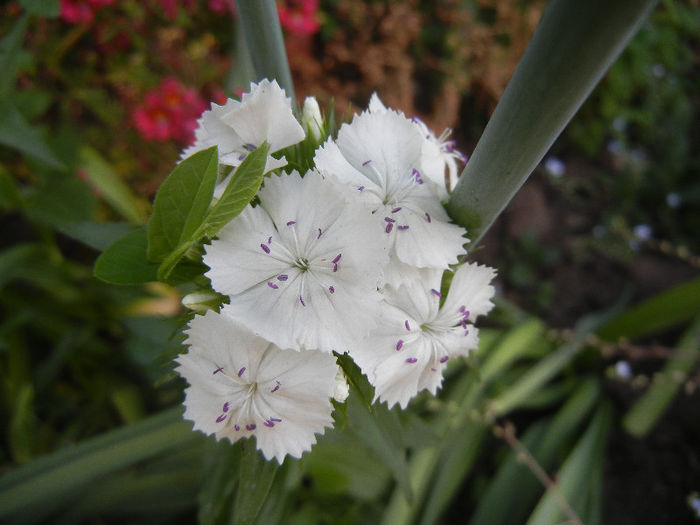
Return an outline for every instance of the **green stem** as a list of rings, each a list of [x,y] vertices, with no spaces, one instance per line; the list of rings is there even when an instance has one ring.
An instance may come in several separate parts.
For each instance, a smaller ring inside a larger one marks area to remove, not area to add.
[[[257,79],[276,79],[289,97],[295,102],[295,94],[278,16],[275,0],[237,0],[236,5],[242,31],[250,54]]]
[[[455,221],[468,229],[474,247],[537,165],[555,140],[649,14],[657,0],[553,0],[548,5],[540,23],[458,183],[447,205],[448,211]]]

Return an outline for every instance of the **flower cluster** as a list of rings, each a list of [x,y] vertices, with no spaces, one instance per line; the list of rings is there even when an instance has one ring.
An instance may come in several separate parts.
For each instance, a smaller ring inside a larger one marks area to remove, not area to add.
[[[68,23],[75,24],[82,24],[91,22],[94,19],[95,13],[104,7],[115,2],[117,0],[61,0],[60,5],[60,15],[61,19]]]
[[[213,289],[229,298],[220,311],[194,317],[187,331],[188,353],[178,358],[178,370],[188,381],[185,415],[202,431],[235,440],[252,435],[266,458],[298,457],[315,442],[315,435],[332,424],[332,396],[341,401],[344,382],[332,353],[349,353],[375,388],[375,398],[404,408],[419,391],[437,392],[449,358],[466,355],[478,345],[478,330],[472,323],[492,308],[494,269],[465,263],[454,272],[449,292],[442,285],[443,274],[463,257],[466,230],[451,223],[441,204],[456,175],[456,159],[461,158],[444,134],[438,138],[420,121],[387,108],[374,95],[369,109],[341,127],[336,138],[329,137],[315,150],[312,169],[303,174],[288,169],[285,149],[305,139],[305,130],[317,144],[325,137],[316,100],[306,100],[302,127],[293,115],[290,101],[275,81],[263,80],[239,101],[230,100],[221,106],[214,104],[200,117],[195,142],[182,156],[216,145],[224,172],[241,164],[247,154],[266,141],[272,147],[264,170],[269,173],[253,204],[222,228],[206,250],[203,260]],[[228,178],[221,180],[214,192],[220,196]]]

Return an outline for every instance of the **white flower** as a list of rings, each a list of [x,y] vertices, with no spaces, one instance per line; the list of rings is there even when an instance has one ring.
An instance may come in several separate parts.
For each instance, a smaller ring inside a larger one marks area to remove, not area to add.
[[[458,178],[458,171],[457,160],[466,163],[467,157],[455,149],[456,142],[448,139],[452,132],[451,128],[446,128],[439,137],[418,117],[414,116],[409,119],[415,126],[423,138],[421,151],[420,170],[426,177],[436,183],[437,192],[440,199],[444,200],[448,197],[448,193],[453,190]],[[380,113],[390,111],[381,101],[375,92],[370,98],[369,111],[373,113]],[[403,116],[403,112],[396,112]]]
[[[386,304],[383,312],[380,326],[363,341],[350,347],[349,353],[375,387],[375,398],[387,402],[390,407],[397,403],[403,408],[420,391],[428,389],[433,395],[442,382],[442,372],[450,358],[467,354],[478,345],[478,329],[471,324],[477,317],[486,313],[493,307],[491,300],[495,289],[489,284],[495,275],[495,270],[475,264],[465,264],[455,272],[447,298],[440,308],[440,285],[442,272],[433,270],[423,271],[424,279],[405,283],[397,290],[385,291]]]
[[[318,149],[314,160],[317,168],[326,176],[333,178],[353,189],[356,195],[368,205],[375,215],[378,227],[389,238],[393,251],[401,262],[417,267],[447,269],[449,265],[457,263],[459,255],[464,253],[465,229],[447,222],[449,218],[431,187],[434,183],[423,178],[420,167],[422,137],[411,121],[393,111],[375,113],[367,112],[355,116],[351,124],[344,124],[341,128],[336,142],[328,141]]]
[[[317,142],[321,140],[322,134],[323,120],[318,102],[314,96],[305,97],[302,113],[302,121],[306,129]]]
[[[385,238],[376,230],[371,214],[359,202],[346,202],[346,190],[333,181],[325,180],[316,172],[309,172],[303,179],[295,172],[290,175],[268,177],[258,194],[261,204],[254,208],[249,206],[219,232],[219,238],[206,248],[204,263],[211,268],[207,273],[215,290],[230,296],[230,304],[224,306],[223,312],[240,320],[258,334],[283,348],[344,352],[349,343],[365,336],[376,324],[376,316],[381,300],[377,287],[388,259]]]
[[[287,163],[285,158],[277,159],[271,155],[304,139],[304,131],[292,112],[291,101],[277,82],[265,79],[257,84],[251,83],[250,92],[243,95],[240,101],[230,99],[222,106],[212,103],[210,110],[204,112],[198,121],[198,127],[195,133],[196,139],[194,144],[183,151],[181,158],[185,158],[199,151],[217,145],[220,165],[237,167],[249,153],[266,141],[271,145],[265,168],[265,172],[285,166]],[[218,184],[215,190],[215,197],[219,198],[228,182],[228,178]]]
[[[333,395],[334,400],[340,403],[344,403],[349,395],[349,385],[342,369],[338,368],[335,380],[335,389]]]
[[[315,434],[324,432],[325,427],[333,425],[331,399],[335,386],[335,378],[338,368],[330,355],[314,351],[297,352],[285,351],[254,335],[244,327],[228,317],[209,311],[204,316],[195,316],[186,332],[189,351],[176,359],[179,365],[176,370],[190,385],[186,390],[184,417],[194,422],[194,429],[234,442],[241,438],[255,436],[257,446],[267,459],[276,458],[281,464],[286,454],[298,458],[316,442]]]

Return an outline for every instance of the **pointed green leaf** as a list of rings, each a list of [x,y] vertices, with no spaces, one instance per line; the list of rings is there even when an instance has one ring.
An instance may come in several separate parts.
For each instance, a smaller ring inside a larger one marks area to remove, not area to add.
[[[19,63],[20,52],[25,34],[28,17],[26,14],[19,19],[4,37],[0,41],[0,71],[2,71],[2,75],[0,75],[0,97],[8,94],[13,88]]]
[[[196,153],[179,163],[163,183],[156,194],[153,213],[148,225],[148,259],[152,261],[162,261],[184,243],[188,242],[201,225],[206,215],[213,197],[213,193],[218,171],[218,159],[217,146]]]
[[[158,264],[149,262],[146,255],[147,235],[146,228],[142,227],[130,232],[108,247],[98,258],[95,264],[94,271],[94,276],[109,283],[127,285],[138,284],[157,280]]]
[[[65,169],[64,165],[55,155],[41,137],[37,130],[30,125],[19,112],[16,107],[7,101],[0,101],[0,144],[4,145],[43,162],[55,169]],[[4,73],[0,78],[5,78]]]
[[[20,0],[20,5],[30,13],[36,15],[48,18],[56,18],[59,14],[59,0]]]
[[[266,461],[258,450],[253,446],[253,442],[249,440],[245,443],[240,465],[239,484],[233,508],[233,525],[251,525],[259,513],[267,497],[279,467],[275,461]]]

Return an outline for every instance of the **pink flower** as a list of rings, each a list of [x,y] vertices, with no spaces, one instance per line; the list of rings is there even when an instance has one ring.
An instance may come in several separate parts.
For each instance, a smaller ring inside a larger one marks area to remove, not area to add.
[[[234,0],[208,0],[208,8],[213,12],[219,14],[225,14],[228,12],[233,13],[235,10]]]
[[[191,9],[194,5],[194,0],[158,0],[162,7],[165,13],[166,17],[170,20],[175,20],[177,17],[179,4],[182,3],[186,9]]]
[[[61,0],[60,7],[60,17],[66,22],[74,24],[87,23],[91,22],[94,18],[95,12],[108,5],[112,4],[116,0]]]
[[[309,36],[314,34],[320,30],[320,23],[318,19],[319,0],[286,0],[278,5],[278,11],[280,22],[283,28],[296,35],[301,36]]]
[[[176,78],[169,77],[162,80],[159,86],[155,89],[146,93],[144,103],[133,111],[132,116],[133,124],[144,140],[164,142],[172,139],[183,144],[189,144],[194,138],[194,131],[197,125],[196,120],[207,107],[195,89],[185,87]]]

